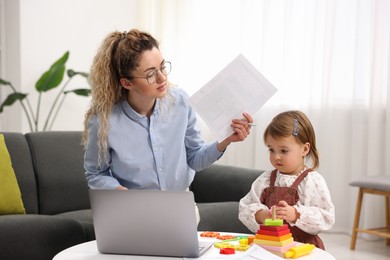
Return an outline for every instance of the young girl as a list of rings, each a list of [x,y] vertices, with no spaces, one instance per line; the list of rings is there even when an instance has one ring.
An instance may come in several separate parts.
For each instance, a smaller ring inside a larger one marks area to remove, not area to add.
[[[288,225],[295,241],[314,244],[318,248],[324,249],[324,245],[317,233],[332,228],[335,221],[335,211],[327,185],[323,177],[315,170],[319,165],[318,151],[316,147],[315,134],[313,127],[306,115],[299,111],[289,111],[278,114],[273,119],[266,129],[263,136],[264,141],[269,150],[271,163],[275,169],[264,173],[255,180],[248,194],[240,200],[239,209],[239,220],[255,233],[259,230],[260,224],[264,222],[266,218],[272,218],[271,208],[276,206],[276,218],[283,219]],[[305,162],[311,161],[311,168],[306,166]]]

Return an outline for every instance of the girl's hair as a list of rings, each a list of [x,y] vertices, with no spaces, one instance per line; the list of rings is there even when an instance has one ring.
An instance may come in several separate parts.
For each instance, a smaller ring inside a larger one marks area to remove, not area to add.
[[[310,145],[310,150],[308,155],[311,160],[312,164],[312,168],[315,169],[319,167],[319,157],[318,152],[316,146],[316,142],[314,129],[309,119],[303,112],[294,110],[296,111],[289,111],[283,112],[274,117],[271,122],[267,127],[264,132],[263,137],[264,143],[269,135],[274,138],[283,137],[287,137],[293,135],[298,143],[304,144],[308,142]]]
[[[128,32],[120,32],[116,31],[109,34],[103,41],[93,61],[89,77],[91,88],[92,99],[84,120],[84,126],[83,141],[86,146],[88,139],[88,123],[92,117],[97,116],[99,124],[98,135],[99,165],[100,163],[103,150],[103,158],[106,162],[107,156],[107,149],[108,147],[107,140],[109,125],[109,116],[114,105],[120,101],[127,100],[128,90],[122,87],[120,83],[121,78],[131,79],[131,74],[138,66],[139,59],[143,52],[155,48],[159,49],[159,42],[148,33],[134,29]]]

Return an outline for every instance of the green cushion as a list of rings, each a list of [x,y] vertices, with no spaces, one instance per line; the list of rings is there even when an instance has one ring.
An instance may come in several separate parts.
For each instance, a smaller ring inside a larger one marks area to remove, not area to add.
[[[4,139],[4,135],[0,135],[0,197],[0,215],[11,214],[25,214],[25,210],[21,196],[21,193],[19,187],[12,165],[10,157]]]

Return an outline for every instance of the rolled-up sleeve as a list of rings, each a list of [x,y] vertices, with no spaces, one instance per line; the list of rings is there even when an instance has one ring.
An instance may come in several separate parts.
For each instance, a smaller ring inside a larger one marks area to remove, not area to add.
[[[239,218],[242,223],[250,230],[255,233],[259,230],[260,226],[257,222],[255,218],[255,214],[260,210],[270,210],[267,206],[261,203],[260,200],[261,193],[265,188],[269,186],[270,172],[265,172],[256,179],[253,183],[250,190],[247,195],[240,200],[239,205]]]

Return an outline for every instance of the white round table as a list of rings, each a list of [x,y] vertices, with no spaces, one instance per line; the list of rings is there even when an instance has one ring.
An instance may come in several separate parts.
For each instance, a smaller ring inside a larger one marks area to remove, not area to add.
[[[100,253],[97,248],[96,240],[94,240],[73,246],[58,253],[52,260],[91,260],[89,259],[98,260],[111,260],[134,259],[157,259],[161,260],[168,259],[179,259],[181,258],[169,257],[146,256],[132,255],[126,255],[104,254]],[[221,250],[213,246],[198,259],[201,259],[252,259],[258,259],[277,260],[284,259],[273,254],[256,245],[252,245],[247,251],[238,251],[233,255],[223,255],[219,253]],[[336,260],[329,252],[316,248],[308,255],[299,257],[300,260]],[[219,240],[212,238],[204,238],[199,236],[199,241],[205,240],[218,242]],[[221,233],[222,234],[227,234],[231,235],[244,236],[249,234]],[[198,232],[199,235],[202,232]]]

